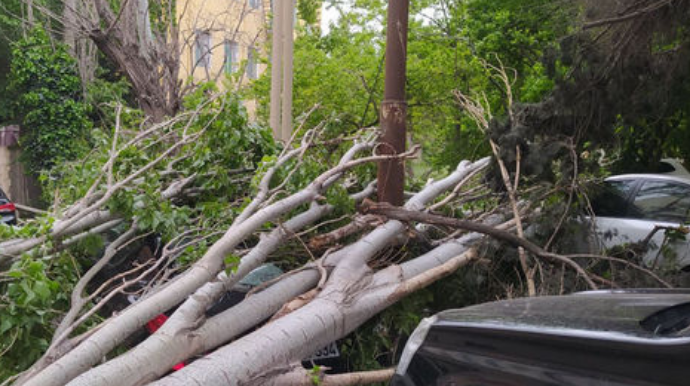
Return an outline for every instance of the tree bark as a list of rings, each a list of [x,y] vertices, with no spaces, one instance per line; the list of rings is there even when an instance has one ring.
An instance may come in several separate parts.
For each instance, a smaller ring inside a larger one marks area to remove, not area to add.
[[[318,379],[318,385],[327,386],[347,386],[364,385],[376,383],[386,383],[393,377],[395,369],[384,369],[378,370],[339,374],[326,374],[316,375]],[[308,386],[312,386],[316,383],[313,378],[314,375],[310,372],[300,367],[287,374],[280,376],[272,382],[277,385]]]
[[[366,263],[379,251],[404,232],[405,226],[402,222],[391,220],[352,245],[327,257],[325,265],[335,267],[325,287],[313,301],[293,312],[228,345],[157,382],[153,385],[186,385],[190,384],[221,385],[267,384],[284,369],[306,357],[321,347],[345,335],[374,315],[389,306],[401,297],[401,267],[393,266],[374,274]],[[473,164],[464,163],[450,176],[429,186],[409,200],[405,207],[419,211],[439,194],[451,189],[469,173],[478,168],[486,167],[488,159]],[[455,250],[448,250],[446,255],[440,257],[437,261],[444,262],[457,255]],[[256,349],[265,346],[265,351]]]
[[[409,0],[389,0],[386,42],[385,76],[384,99],[381,104],[380,118],[382,131],[380,151],[384,154],[397,154],[405,151],[406,142],[407,107],[405,90],[406,86],[406,70]],[[395,162],[380,162],[378,170],[378,197],[380,202],[387,202],[400,207],[404,201],[405,173],[403,164]]]
[[[452,218],[426,213],[416,212],[394,207],[386,203],[372,203],[362,208],[365,213],[372,213],[382,215],[402,221],[416,221],[458,228],[491,236],[500,240],[506,241],[516,247],[520,247],[537,256],[550,261],[568,265],[576,271],[588,284],[593,289],[597,289],[597,286],[583,268],[576,263],[569,257],[545,251],[540,247],[529,241],[512,233],[498,229],[494,227],[475,222]]]
[[[347,170],[362,164],[380,160],[381,156],[373,156],[342,163],[338,166],[327,171],[317,178],[305,189],[258,210],[243,221],[234,223],[220,239],[210,247],[206,254],[187,271],[177,278],[162,290],[154,293],[135,304],[119,315],[110,319],[81,344],[26,381],[25,385],[44,386],[56,386],[64,384],[91,368],[104,356],[130,335],[154,317],[180,303],[189,295],[213,279],[224,267],[224,260],[239,244],[268,221],[272,221],[304,204],[314,201]],[[409,156],[414,153],[409,153],[402,156]]]
[[[90,38],[96,46],[128,79],[141,109],[155,122],[162,122],[166,116],[174,116],[179,110],[181,103],[180,86],[178,78],[179,70],[179,38],[177,29],[173,27],[166,30],[162,38],[155,37],[150,25],[148,0],[133,0],[123,3],[124,8],[116,14],[107,0],[93,0],[97,20],[91,20],[86,10],[79,18],[80,28],[88,32]],[[87,7],[79,7],[83,10]]]
[[[331,211],[333,207],[316,205],[309,210],[293,218],[263,238],[242,261],[230,279],[226,274],[221,274],[217,280],[209,282],[198,290],[184,302],[167,322],[151,337],[131,350],[117,358],[94,368],[73,380],[69,385],[106,385],[119,386],[138,385],[154,380],[168,372],[170,368],[192,356],[201,354],[226,342],[266,319],[275,312],[286,302],[309,289],[311,281],[300,276],[297,283],[277,285],[269,288],[266,293],[251,297],[237,306],[208,320],[198,330],[189,327],[199,321],[207,307],[219,298],[241,278],[262,264],[268,255],[276,249],[296,232]],[[166,355],[151,355],[151,353],[166,353]]]

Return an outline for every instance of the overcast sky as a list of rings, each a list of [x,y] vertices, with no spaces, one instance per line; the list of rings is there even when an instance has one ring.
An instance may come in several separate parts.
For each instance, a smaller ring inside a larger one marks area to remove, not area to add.
[[[324,5],[321,22],[322,34],[326,34],[330,31],[329,24],[337,21],[339,14],[335,7],[328,7],[325,3]]]
[[[330,24],[336,22],[338,18],[339,14],[335,7],[328,7],[325,1],[322,11],[321,27],[322,31],[322,35],[328,34],[330,30]],[[421,11],[419,16],[417,15],[418,20],[425,24],[435,17],[438,10],[434,7],[430,7],[426,9]],[[341,6],[346,9],[350,8],[349,5],[344,5],[352,1],[342,1]]]

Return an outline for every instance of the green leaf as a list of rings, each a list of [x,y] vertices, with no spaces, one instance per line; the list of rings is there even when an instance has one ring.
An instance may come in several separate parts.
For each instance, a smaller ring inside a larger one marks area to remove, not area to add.
[[[0,323],[0,335],[4,334],[7,331],[11,328],[13,327],[13,325],[9,317],[4,317]]]
[[[240,257],[233,254],[229,254],[224,260],[225,270],[226,274],[230,275],[236,272],[238,267],[241,260],[241,258]]]

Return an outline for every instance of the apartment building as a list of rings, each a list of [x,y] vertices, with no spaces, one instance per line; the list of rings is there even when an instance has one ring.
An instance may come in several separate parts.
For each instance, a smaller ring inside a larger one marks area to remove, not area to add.
[[[260,57],[266,57],[266,46],[270,24],[271,0],[178,0],[177,11],[181,41],[181,59],[180,76],[183,81],[193,80],[195,83],[207,81],[216,81],[220,87],[225,87],[229,84],[223,81],[230,75],[236,82],[230,84],[240,85],[258,77],[265,71],[267,66],[261,63]]]

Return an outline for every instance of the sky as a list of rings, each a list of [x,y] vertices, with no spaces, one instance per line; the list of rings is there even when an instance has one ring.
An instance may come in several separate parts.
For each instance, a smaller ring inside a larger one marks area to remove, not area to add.
[[[329,29],[330,24],[335,22],[338,20],[339,14],[335,7],[329,7],[324,2],[324,6],[322,12],[321,26],[322,34],[325,35],[330,32],[330,27]],[[350,8],[347,5],[346,8]]]
[[[339,19],[339,14],[335,7],[329,7],[325,1],[322,11],[321,25],[322,35],[327,35],[330,31],[329,25],[335,22]],[[421,18],[420,21],[425,24],[429,22],[429,20],[435,18],[437,10],[431,7],[421,11],[420,15],[417,16]],[[350,8],[347,1],[344,1],[339,3],[346,9]]]

